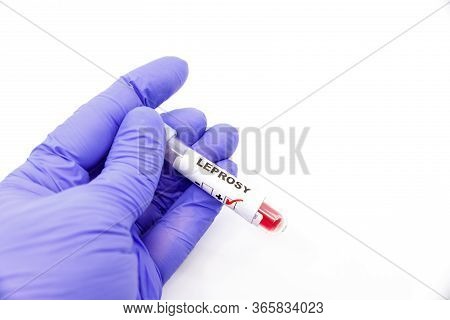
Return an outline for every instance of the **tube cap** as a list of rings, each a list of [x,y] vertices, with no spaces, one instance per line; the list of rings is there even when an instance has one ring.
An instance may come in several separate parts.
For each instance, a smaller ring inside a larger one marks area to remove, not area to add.
[[[285,218],[275,209],[265,202],[263,202],[258,210],[258,211],[262,216],[259,226],[269,232],[274,233],[282,232],[286,229],[287,225]]]

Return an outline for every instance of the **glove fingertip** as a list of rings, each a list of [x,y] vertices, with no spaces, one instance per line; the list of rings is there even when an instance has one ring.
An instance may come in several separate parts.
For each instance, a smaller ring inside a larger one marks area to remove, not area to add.
[[[175,93],[183,85],[187,78],[188,74],[188,66],[185,60],[175,57],[163,57],[147,64],[134,70],[122,77],[134,90],[136,94],[144,105],[153,108],[157,107]]]

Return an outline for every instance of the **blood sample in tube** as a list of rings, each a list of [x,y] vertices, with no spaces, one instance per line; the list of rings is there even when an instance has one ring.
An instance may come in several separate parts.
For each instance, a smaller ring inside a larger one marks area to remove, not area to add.
[[[262,219],[260,222],[259,226],[264,229],[270,232],[276,232],[283,231],[285,227],[285,222],[283,216],[275,209],[269,205],[265,202],[263,202],[257,212],[262,215]]]

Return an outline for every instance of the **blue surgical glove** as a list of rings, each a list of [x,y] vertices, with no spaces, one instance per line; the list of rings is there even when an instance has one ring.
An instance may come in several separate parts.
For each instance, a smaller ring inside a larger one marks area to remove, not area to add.
[[[236,148],[238,138],[236,130],[226,125],[218,125],[206,130],[206,119],[202,113],[194,109],[182,109],[160,115],[153,110],[181,87],[187,77],[188,69],[185,62],[177,58],[162,58],[139,68],[123,77],[104,92],[92,99],[52,132],[43,143],[35,148],[26,162],[7,177],[0,185],[0,298],[19,299],[157,299],[161,297],[162,287],[183,261],[208,228],[221,208],[220,204],[176,172],[164,162],[165,143],[163,121],[178,130],[183,141],[231,172],[236,172],[235,165],[227,159]]]

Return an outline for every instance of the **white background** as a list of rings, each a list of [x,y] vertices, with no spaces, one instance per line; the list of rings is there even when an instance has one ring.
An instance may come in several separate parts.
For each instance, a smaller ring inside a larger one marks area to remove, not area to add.
[[[265,176],[430,286],[446,295],[450,295],[450,203],[447,198],[450,193],[450,5],[362,63],[327,87],[271,124],[285,129],[311,127],[302,151],[312,175],[285,173]],[[175,55],[187,60],[190,66],[190,76],[184,88],[163,106],[167,109],[190,106],[201,108],[207,115],[210,124],[226,122],[238,127],[260,126],[443,4],[441,0],[419,0],[185,1],[10,1],[6,3],[111,73],[117,76],[160,56]],[[440,298],[436,294],[260,177],[252,175],[251,180],[265,190],[284,208],[289,220],[289,227],[282,236],[271,237],[250,226],[232,212],[225,209],[190,256],[165,287],[164,299],[222,299],[369,298],[379,299]],[[0,4],[0,176],[4,176],[24,161],[33,147],[78,107],[111,83],[111,78]],[[239,164],[245,156],[255,162],[255,156],[239,149],[234,158]],[[270,154],[275,160],[288,149],[274,146]]]

